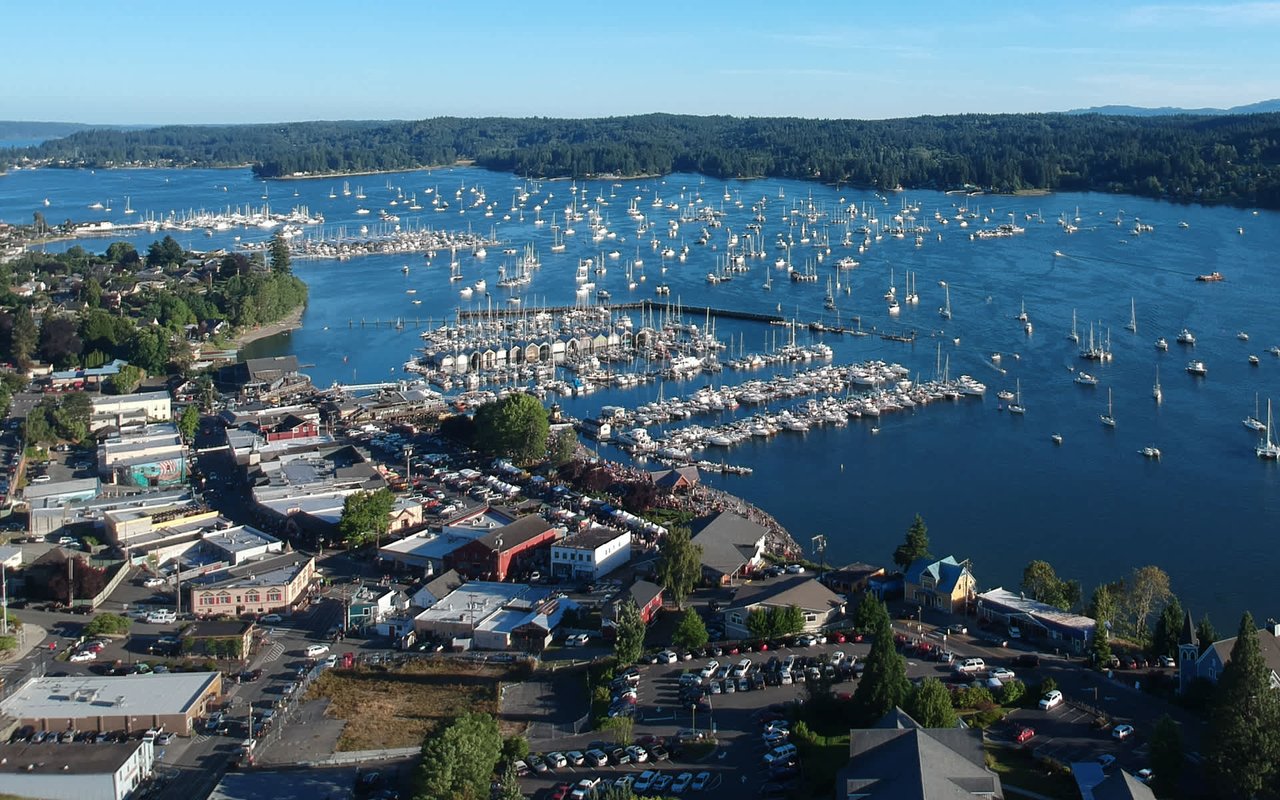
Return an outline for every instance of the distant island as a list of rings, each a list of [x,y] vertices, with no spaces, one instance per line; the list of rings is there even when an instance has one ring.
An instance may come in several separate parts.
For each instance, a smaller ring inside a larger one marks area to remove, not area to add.
[[[105,129],[112,130],[136,130],[148,127],[143,125],[99,125],[71,122],[19,121],[0,120],[0,141],[26,141],[35,140],[44,141],[61,138],[84,131]]]
[[[1157,107],[1144,107],[1125,105],[1107,105],[1071,110],[1064,113],[1075,115],[1092,114],[1126,116],[1170,116],[1174,115],[1215,116],[1269,113],[1280,112],[1280,99],[1271,99],[1224,109],[1214,108],[1203,108],[1191,109],[1167,106]]]
[[[724,179],[768,177],[811,180],[890,191],[911,188],[1009,193],[1032,190],[1125,193],[1182,202],[1226,203],[1280,209],[1280,113],[1219,116],[1124,116],[1095,113],[931,116],[888,120],[840,120],[655,114],[591,119],[441,117],[416,121],[350,121],[214,126],[168,126],[143,130],[88,130],[0,156],[25,167],[107,168],[116,167],[224,167],[250,165],[260,179],[417,169],[469,161],[488,169],[537,178],[618,178],[688,172]]]

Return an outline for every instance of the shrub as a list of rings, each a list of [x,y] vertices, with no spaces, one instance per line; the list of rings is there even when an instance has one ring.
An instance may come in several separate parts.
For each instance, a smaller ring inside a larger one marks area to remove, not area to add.
[[[1026,694],[1026,688],[1024,683],[1019,680],[1012,680],[1002,685],[1000,701],[1002,705],[1009,706],[1017,704]]]
[[[83,632],[88,636],[111,635],[120,635],[128,632],[133,622],[130,618],[117,614],[106,613],[95,616],[85,627]]]
[[[953,705],[959,709],[973,709],[981,711],[990,709],[996,705],[995,701],[991,693],[986,687],[966,687],[953,694]]]

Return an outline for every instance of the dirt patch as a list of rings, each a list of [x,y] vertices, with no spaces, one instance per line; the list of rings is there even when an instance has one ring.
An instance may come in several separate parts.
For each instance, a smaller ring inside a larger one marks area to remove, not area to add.
[[[330,700],[327,716],[347,723],[337,744],[337,751],[367,750],[416,746],[443,722],[468,711],[496,714],[498,710],[498,687],[500,682],[516,678],[511,668],[475,665],[464,662],[423,660],[391,668],[370,666],[347,670],[329,670],[312,685],[307,694],[307,700],[326,698]]]

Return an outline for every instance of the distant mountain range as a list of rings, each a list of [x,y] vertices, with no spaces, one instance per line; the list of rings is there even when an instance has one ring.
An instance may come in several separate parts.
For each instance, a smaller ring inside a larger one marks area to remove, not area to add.
[[[1280,99],[1271,99],[1250,104],[1223,109],[1215,108],[1202,108],[1192,109],[1166,106],[1154,108],[1120,105],[1110,105],[1071,110],[1063,113],[1074,115],[1095,114],[1117,116],[1138,116],[1142,117],[1184,115],[1218,116],[1280,112]]]

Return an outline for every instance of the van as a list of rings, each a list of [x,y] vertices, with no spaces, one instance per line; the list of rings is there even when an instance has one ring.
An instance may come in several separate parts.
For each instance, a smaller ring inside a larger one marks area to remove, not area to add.
[[[784,763],[792,759],[796,758],[798,753],[796,745],[788,743],[773,748],[765,755],[763,760],[766,765],[771,765],[777,763]]]
[[[977,672],[985,669],[985,661],[981,658],[966,658],[956,666],[956,671],[967,672]]]
[[[177,621],[177,615],[175,611],[171,610],[153,610],[146,614],[144,621],[149,624],[170,624]]]

